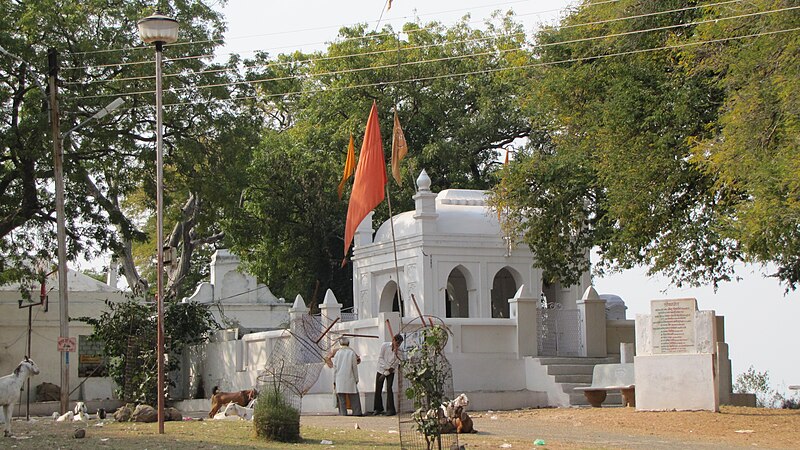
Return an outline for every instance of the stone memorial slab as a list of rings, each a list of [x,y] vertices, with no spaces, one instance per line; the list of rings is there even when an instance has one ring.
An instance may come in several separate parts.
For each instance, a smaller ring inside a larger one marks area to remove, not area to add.
[[[657,300],[651,302],[652,329],[653,335],[652,342],[653,354],[697,353],[695,334],[695,314],[697,310],[696,299],[685,299]]]

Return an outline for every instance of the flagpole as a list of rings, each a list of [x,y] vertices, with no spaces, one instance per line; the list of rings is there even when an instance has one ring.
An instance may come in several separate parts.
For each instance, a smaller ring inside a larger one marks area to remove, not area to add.
[[[404,304],[400,288],[399,269],[395,234],[391,202],[390,195],[388,187],[389,183],[386,183],[385,187],[387,203],[389,211],[390,222],[390,226],[392,237],[392,241],[394,257],[396,280],[396,293],[398,297],[398,303],[400,311],[401,323],[404,312]]]

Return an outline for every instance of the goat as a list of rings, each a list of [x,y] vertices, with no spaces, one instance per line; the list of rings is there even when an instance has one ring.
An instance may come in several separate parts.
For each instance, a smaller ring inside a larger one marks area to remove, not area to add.
[[[75,406],[73,410],[74,414],[73,421],[82,421],[87,422],[89,419],[87,408],[85,402],[78,401]]]
[[[225,392],[219,391],[219,387],[215,386],[212,391],[211,404],[211,409],[208,416],[209,418],[213,418],[224,406],[231,402],[235,402],[240,406],[245,406],[258,396],[258,392],[254,389],[245,390],[233,392]]]
[[[11,422],[14,402],[18,398],[20,390],[23,384],[30,376],[39,374],[40,370],[36,364],[26,356],[23,360],[12,373],[0,378],[0,404],[5,422],[4,436],[11,436]]]
[[[227,404],[222,413],[226,417],[238,417],[244,420],[252,420],[254,413],[254,409],[249,407],[237,405],[234,401]]]
[[[58,422],[71,422],[76,420],[76,418],[74,411],[70,410],[55,419],[57,423]],[[53,413],[56,414],[58,413]]]
[[[473,422],[465,410],[469,403],[468,397],[462,393],[453,400],[442,404],[440,408],[439,415],[442,417],[441,422],[442,433],[477,433],[473,426]]]

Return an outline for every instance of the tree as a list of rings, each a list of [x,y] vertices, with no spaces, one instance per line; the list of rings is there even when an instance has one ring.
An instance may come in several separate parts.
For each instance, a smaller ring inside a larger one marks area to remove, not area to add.
[[[738,375],[732,389],[734,393],[751,393],[756,395],[756,407],[772,407],[778,395],[776,391],[770,387],[769,375],[768,371],[758,372],[751,365],[747,371]]]
[[[103,342],[103,352],[106,356],[109,375],[116,383],[119,398],[154,405],[157,399],[157,358],[156,349],[157,330],[155,305],[129,300],[121,303],[106,301],[107,310],[102,313],[99,318],[80,317],[76,319],[94,327],[91,339]],[[166,359],[166,371],[170,372],[179,369],[180,354],[190,346],[204,342],[208,337],[211,330],[218,328],[207,306],[192,302],[188,303],[178,303],[172,302],[167,304],[164,317],[165,353],[170,356]],[[174,381],[170,379],[168,383],[174,386]]]
[[[745,259],[781,264],[780,276],[790,283],[794,228],[791,209],[767,223],[766,212],[785,203],[775,203],[776,197],[795,199],[788,177],[783,178],[784,191],[766,195],[782,177],[767,180],[767,172],[789,173],[798,149],[787,136],[796,121],[796,63],[790,56],[798,43],[796,33],[735,40],[730,38],[768,29],[787,28],[797,20],[793,15],[766,14],[759,19],[726,19],[739,13],[775,9],[786,5],[760,2],[723,9],[700,6],[687,8],[684,2],[667,1],[647,2],[622,1],[611,4],[583,3],[557,26],[537,33],[538,55],[543,66],[533,92],[531,119],[546,131],[547,138],[525,147],[508,170],[507,180],[493,202],[508,206],[515,230],[534,253],[537,265],[551,278],[570,285],[588,265],[587,251],[597,247],[602,258],[597,271],[626,269],[641,264],[670,277],[675,284],[713,284],[732,279],[734,262]],[[778,131],[770,152],[786,152],[787,159],[767,163],[768,153],[753,159],[747,155],[759,152],[735,136],[767,136],[773,127]],[[765,74],[774,72],[763,99],[776,99],[767,109],[737,100],[762,84],[755,67],[764,67]],[[763,120],[736,113],[733,104],[754,114],[772,117],[769,128]],[[759,171],[751,170],[755,161],[763,162]],[[727,40],[708,44],[712,38]]]
[[[797,4],[789,1],[756,1],[732,5],[728,8],[711,10],[703,17],[710,19],[722,17],[749,15],[753,19],[711,20],[698,26],[693,41],[709,41],[744,35],[754,35],[747,39],[720,42],[693,48],[687,52],[686,66],[694,73],[709,72],[715,74],[715,88],[726,92],[725,98],[719,105],[719,117],[714,132],[699,137],[693,146],[693,156],[699,168],[706,173],[714,174],[715,190],[722,193],[732,193],[732,214],[718,216],[729,237],[738,241],[747,262],[774,263],[779,269],[772,275],[794,290],[800,280],[800,185],[798,181],[798,159],[800,152],[797,137],[800,131],[800,62],[796,56],[800,50],[800,39],[796,31],[784,32],[800,27],[800,19],[794,10],[785,10]]]
[[[123,273],[137,296],[147,292],[155,245],[152,241],[153,227],[147,225],[154,212],[154,114],[152,94],[154,87],[153,48],[141,44],[136,31],[136,21],[154,12],[144,1],[88,1],[47,2],[3,2],[0,9],[10,28],[0,39],[1,103],[5,111],[0,129],[3,163],[0,167],[0,185],[4,193],[0,207],[0,281],[21,278],[27,260],[54,259],[54,209],[52,193],[46,188],[52,181],[52,150],[45,95],[41,86],[46,84],[46,51],[49,46],[60,51],[59,98],[63,130],[69,129],[121,95],[126,101],[126,108],[99,122],[92,122],[71,134],[65,143],[66,208],[69,257],[81,254],[87,259],[109,250],[121,260]],[[168,293],[177,297],[182,286],[197,278],[190,269],[194,251],[218,242],[223,236],[215,222],[218,212],[241,188],[234,188],[236,165],[247,159],[240,152],[249,151],[259,123],[246,119],[239,103],[226,100],[249,89],[229,84],[238,78],[235,57],[225,63],[210,63],[198,56],[211,54],[224,29],[221,16],[205,2],[160,2],[161,11],[177,18],[181,25],[181,42],[165,49],[166,56],[175,56],[165,64],[165,206],[167,226],[174,226],[168,244],[179,248],[179,264],[169,280]],[[148,249],[136,259],[139,243]]]
[[[530,125],[522,110],[527,84],[524,72],[512,69],[530,62],[522,27],[510,16],[497,16],[483,31],[468,26],[467,19],[449,28],[437,23],[408,23],[400,33],[390,27],[370,32],[364,24],[340,29],[340,41],[330,44],[326,51],[307,54],[280,55],[273,59],[263,53],[247,65],[253,68],[248,75],[259,93],[257,104],[268,116],[268,126],[248,172],[247,187],[239,214],[226,217],[223,228],[232,250],[240,255],[249,271],[278,291],[300,292],[307,296],[331,287],[343,303],[350,304],[352,294],[351,268],[342,269],[342,238],[347,202],[337,200],[336,187],[340,178],[350,134],[360,138],[372,100],[377,101],[387,159],[390,153],[393,110],[396,105],[410,150],[403,164],[404,186],[389,185],[394,213],[412,207],[413,181],[423,167],[430,174],[435,188],[487,188],[491,185],[500,148],[530,134]],[[378,207],[375,219],[378,224],[388,218],[387,202]]]

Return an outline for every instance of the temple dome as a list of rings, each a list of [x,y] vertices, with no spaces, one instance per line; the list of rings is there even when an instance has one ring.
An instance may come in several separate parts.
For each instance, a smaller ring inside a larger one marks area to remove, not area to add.
[[[501,235],[500,225],[495,214],[487,207],[486,199],[487,191],[477,190],[450,189],[441,191],[435,199],[437,234],[456,235],[482,235],[496,237]],[[415,217],[417,211],[407,211],[394,216],[394,228],[396,240],[419,233]],[[373,242],[376,244],[386,242],[391,242],[392,238],[391,224],[388,220],[381,225],[376,234]]]

